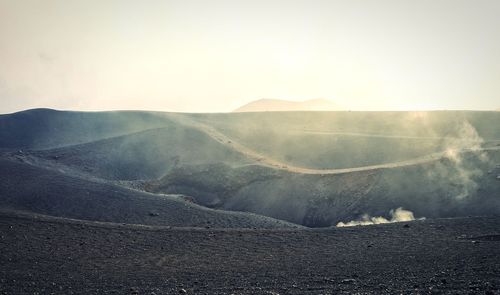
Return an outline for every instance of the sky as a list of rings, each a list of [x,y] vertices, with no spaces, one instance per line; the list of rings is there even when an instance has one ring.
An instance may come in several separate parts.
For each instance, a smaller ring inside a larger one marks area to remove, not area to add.
[[[74,110],[112,110],[131,109],[191,112],[228,112],[252,100],[267,98],[295,100],[327,98],[349,110],[415,110],[460,109],[489,110],[500,108],[500,0],[256,0],[246,1],[224,0],[136,0],[0,0],[0,113],[8,113],[31,108],[43,107]]]

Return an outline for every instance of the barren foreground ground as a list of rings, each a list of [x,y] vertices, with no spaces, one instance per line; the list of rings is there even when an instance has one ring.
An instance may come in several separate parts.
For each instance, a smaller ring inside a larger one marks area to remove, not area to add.
[[[328,294],[351,293],[423,293],[500,294],[500,217],[443,219],[351,228],[258,230],[154,227],[88,222],[10,213],[1,213],[0,221],[0,294],[203,294]]]

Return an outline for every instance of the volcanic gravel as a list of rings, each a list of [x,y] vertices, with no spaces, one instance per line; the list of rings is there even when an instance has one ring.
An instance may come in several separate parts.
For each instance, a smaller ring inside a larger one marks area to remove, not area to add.
[[[476,217],[456,219],[442,219],[349,228],[257,230],[249,229],[176,228],[91,222],[8,213],[0,213],[0,294],[277,294],[402,293],[439,294],[443,293],[464,294],[500,294],[500,217]]]

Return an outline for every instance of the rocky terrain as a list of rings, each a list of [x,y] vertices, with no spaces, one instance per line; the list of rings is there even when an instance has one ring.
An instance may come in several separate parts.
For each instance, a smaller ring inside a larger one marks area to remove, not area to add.
[[[500,294],[500,244],[499,217],[485,217],[430,220],[360,227],[307,230],[281,229],[277,230],[180,228],[172,228],[75,221],[23,214],[1,213],[0,218],[0,294],[242,294],[411,294]]]
[[[401,207],[411,210],[419,217],[452,217],[500,214],[500,181],[496,180],[500,172],[500,132],[494,125],[500,126],[500,116],[494,112],[415,112],[377,113],[363,112],[306,112],[211,114],[186,114],[135,112],[71,113],[46,110],[33,110],[0,117],[6,126],[1,134],[21,144],[14,148],[5,143],[3,158],[74,177],[121,186],[155,194],[185,195],[196,204],[216,209],[251,212],[310,227],[324,227],[358,218],[364,214],[385,216],[389,210]],[[24,127],[25,117],[43,122],[35,129]],[[95,121],[102,123],[95,135],[91,133]],[[44,139],[50,131],[59,134],[49,141]],[[62,120],[68,120],[70,124],[57,124]],[[124,135],[125,130],[134,130]]]
[[[32,212],[54,216],[87,220],[134,224],[174,226],[231,228],[263,228],[298,227],[286,222],[254,214],[214,210],[194,204],[187,197],[175,195],[155,195],[104,182],[93,181],[66,175],[62,173],[7,160],[0,160],[0,175],[2,180],[0,184],[0,208]]]
[[[500,114],[496,112],[287,112],[212,114],[189,114],[146,112],[62,112],[44,108],[0,116],[0,294],[173,294],[224,294],[465,293],[500,294],[499,270],[500,162]],[[391,216],[396,208],[412,217],[398,223],[339,228],[335,225],[401,221]]]

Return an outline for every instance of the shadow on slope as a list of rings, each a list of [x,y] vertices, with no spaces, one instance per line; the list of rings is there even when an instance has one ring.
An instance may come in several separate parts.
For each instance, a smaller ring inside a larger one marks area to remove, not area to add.
[[[490,151],[486,162],[473,152],[460,157],[411,166],[329,175],[325,174],[309,175],[259,166],[244,165],[249,161],[235,149],[231,149],[226,134],[259,153],[268,148],[273,157],[286,157],[291,151],[302,160],[329,165],[343,158],[355,162],[359,160],[353,150],[364,142],[353,141],[343,146],[343,154],[328,155],[329,151],[335,150],[336,143],[319,145],[309,137],[309,131],[334,132],[364,132],[368,138],[403,138],[418,143],[422,140],[451,140],[451,152],[479,148],[483,142],[500,138],[500,115],[494,112],[354,113],[345,112],[313,113],[219,114],[181,115],[173,116],[143,112],[95,113],[56,112],[58,116],[69,116],[67,126],[64,120],[59,121],[62,134],[50,132],[54,123],[46,124],[41,119],[42,131],[28,132],[30,124],[37,124],[37,120],[20,120],[25,127],[15,130],[2,129],[5,135],[14,136],[15,142],[27,142],[34,146],[41,146],[30,141],[40,137],[45,145],[66,144],[111,134],[123,127],[118,122],[124,123],[134,116],[149,118],[151,124],[130,124],[136,128],[159,124],[163,127],[84,144],[49,150],[33,152],[30,161],[45,160],[39,166],[50,164],[51,169],[65,171],[69,174],[61,181],[61,174],[40,169],[41,179],[31,176],[32,184],[26,183],[22,175],[26,166],[19,163],[8,172],[2,166],[3,171],[17,176],[24,197],[29,201],[39,190],[45,193],[44,197],[53,197],[49,192],[55,187],[71,197],[73,189],[84,197],[85,186],[116,187],[75,178],[65,167],[72,167],[93,176],[114,180],[150,179],[166,175],[145,185],[150,192],[180,193],[192,196],[202,205],[231,210],[253,212],[309,226],[329,226],[341,221],[353,220],[364,214],[383,217],[391,209],[402,207],[413,211],[417,217],[442,217],[491,214],[499,214],[500,182],[496,178],[500,171],[494,168],[500,161],[498,151]],[[373,160],[381,157],[377,151],[388,149],[387,156],[395,151],[378,141],[362,153]],[[209,134],[196,124],[182,124],[184,115],[214,127],[222,132]],[[107,118],[101,127],[105,132],[91,133],[91,127],[100,127],[87,120],[93,116]],[[289,142],[290,130],[298,130],[301,140]],[[77,133],[79,116],[84,116],[82,131]],[[49,203],[44,210],[57,210],[58,203]],[[79,214],[93,209],[90,201]],[[469,137],[473,139],[472,145],[462,143]],[[6,178],[1,185],[6,189],[10,180]],[[47,183],[51,185],[47,191],[39,188]],[[5,191],[16,197],[14,188]],[[253,132],[259,135],[258,140],[249,136]],[[58,175],[52,181],[46,175]],[[41,112],[46,110],[35,110],[22,113]],[[108,119],[115,116],[122,118],[115,120]],[[285,139],[286,144],[277,145]]]
[[[194,227],[205,226],[225,228],[273,228],[294,227],[291,224],[266,217],[244,213],[219,211],[206,208],[193,204],[180,197],[161,195],[155,195],[127,189],[116,185],[93,182],[13,161],[0,159],[0,206],[4,209],[28,211],[36,213],[68,218],[108,222],[153,225],[163,225],[183,227]]]
[[[44,149],[89,142],[101,139],[168,125],[170,121],[164,116],[158,113],[133,111],[99,112],[81,112],[59,111],[48,109],[34,109],[11,114],[0,115],[0,148],[11,149]]]
[[[460,165],[447,158],[434,162],[418,165],[387,169],[380,169],[358,172],[329,175],[307,175],[287,172],[270,168],[250,165],[237,168],[221,165],[206,165],[185,167],[171,170],[167,175],[158,181],[151,181],[145,189],[155,192],[178,193],[188,194],[201,204],[231,210],[252,212],[312,227],[320,227],[334,225],[341,221],[350,221],[366,214],[386,217],[388,210],[400,207],[413,211],[416,217],[445,217],[500,214],[500,181],[496,179],[500,172],[500,165],[496,169],[494,163],[500,163],[500,151],[488,151],[489,162],[483,162],[474,152],[464,153]]]
[[[154,129],[79,145],[41,151],[30,152],[31,155],[79,170],[83,171],[97,177],[110,180],[131,180],[154,179],[161,177],[171,169],[178,166],[207,164],[208,163],[226,163],[230,165],[241,165],[250,162],[243,155],[228,147],[219,143],[200,131],[190,128],[186,128],[177,124],[162,128]]]

